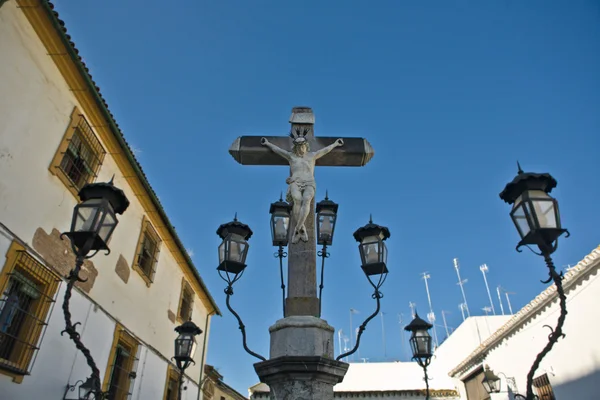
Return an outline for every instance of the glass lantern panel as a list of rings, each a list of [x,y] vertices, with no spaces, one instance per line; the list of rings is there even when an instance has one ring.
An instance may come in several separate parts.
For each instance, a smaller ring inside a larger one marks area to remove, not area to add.
[[[529,223],[528,216],[525,211],[527,209],[529,212],[528,202],[523,202],[520,196],[515,203],[511,216],[518,230],[521,237],[523,238],[529,233],[531,229]]]
[[[422,355],[431,354],[431,337],[426,330],[420,330],[415,332],[414,337],[415,335],[415,341],[418,353],[418,354]]]
[[[193,359],[195,356],[195,355],[197,348],[197,342],[195,337],[193,335],[192,340],[191,349],[189,357]]]
[[[273,241],[286,241],[287,239],[289,223],[289,217],[285,216],[277,215],[273,215]]]
[[[529,196],[536,216],[539,224],[539,228],[559,228],[557,221],[554,200],[546,193],[542,191],[530,191]]]
[[[192,336],[186,333],[182,333],[176,340],[176,355],[180,357],[189,357],[193,349],[193,340]]]
[[[101,223],[98,233],[101,239],[106,243],[108,243],[111,236],[118,222],[117,221],[116,216],[112,213],[112,209],[109,209]]]
[[[77,232],[91,232],[96,231],[103,209],[103,203],[102,199],[91,199],[77,205],[75,209],[76,217],[72,231]]]
[[[379,253],[380,243],[379,238],[375,236],[371,236],[364,239],[362,245],[364,257],[364,265],[380,262],[380,251]]]
[[[381,252],[380,261],[387,264],[387,255],[388,255],[386,243],[382,241],[380,247]]]
[[[219,264],[223,263],[224,259],[225,261],[225,256],[226,238],[219,246],[218,250],[219,256]]]
[[[329,240],[332,236],[335,219],[335,215],[327,213],[319,214],[319,240],[324,241]]]
[[[245,255],[247,247],[247,244],[240,235],[232,234],[227,241],[229,243],[228,247],[228,251],[227,260],[236,262],[243,263],[245,259]]]

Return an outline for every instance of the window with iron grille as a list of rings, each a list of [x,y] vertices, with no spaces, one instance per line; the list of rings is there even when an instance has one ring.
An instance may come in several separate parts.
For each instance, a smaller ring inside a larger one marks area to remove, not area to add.
[[[164,397],[164,400],[178,400],[179,380],[179,374],[177,370],[173,367],[169,365],[167,373],[167,378]]]
[[[545,374],[538,377],[533,380],[533,386],[535,387],[539,400],[555,400],[554,393],[547,374]]]
[[[149,287],[153,281],[159,256],[161,241],[159,236],[152,226],[149,220],[144,216],[142,223],[142,227],[136,250],[133,267],[146,282]]]
[[[140,347],[135,339],[125,331],[121,327],[117,326],[118,334],[117,332],[116,342],[113,346],[109,360],[109,367],[107,371],[107,378],[105,382],[105,390],[108,394],[105,400],[127,400],[131,399],[138,364]]]
[[[44,335],[48,320],[52,311],[56,296],[61,280],[58,276],[26,252],[23,246],[14,241],[7,253],[7,262],[0,277],[0,368],[17,375],[26,375],[30,373],[34,363]]]
[[[192,316],[192,312],[194,301],[194,292],[190,285],[183,278],[182,283],[181,297],[178,317],[181,322],[190,320]]]
[[[106,152],[85,118],[76,108],[71,116],[71,123],[61,143],[52,163],[50,170],[53,174],[57,174],[62,181],[75,195],[86,184],[94,181],[101,166]]]

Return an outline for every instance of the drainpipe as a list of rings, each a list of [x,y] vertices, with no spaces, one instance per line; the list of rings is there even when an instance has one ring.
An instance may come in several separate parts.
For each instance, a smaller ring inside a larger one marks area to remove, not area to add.
[[[197,400],[200,400],[204,398],[202,390],[203,382],[204,368],[206,356],[205,351],[206,351],[208,332],[208,328],[210,317],[216,313],[216,310],[213,310],[207,315],[205,323],[203,346],[202,353],[203,357],[201,361],[200,369],[200,373],[198,387],[198,391]]]

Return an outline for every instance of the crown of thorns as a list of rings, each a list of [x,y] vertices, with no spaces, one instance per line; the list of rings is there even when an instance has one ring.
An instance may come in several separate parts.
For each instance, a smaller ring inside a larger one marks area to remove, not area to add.
[[[303,128],[297,127],[297,128],[291,130],[290,136],[293,140],[294,144],[302,144],[307,142],[306,135],[310,132],[310,128]]]

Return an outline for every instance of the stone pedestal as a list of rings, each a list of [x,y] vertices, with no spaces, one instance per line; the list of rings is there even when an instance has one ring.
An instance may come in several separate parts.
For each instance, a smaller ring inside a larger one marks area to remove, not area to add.
[[[285,318],[276,322],[270,329],[271,339],[270,360],[254,364],[255,370],[261,381],[269,385],[271,400],[333,400],[333,386],[342,381],[349,364],[333,360],[334,347],[333,342],[334,328],[328,325],[326,321],[319,318],[308,316],[296,316]]]

